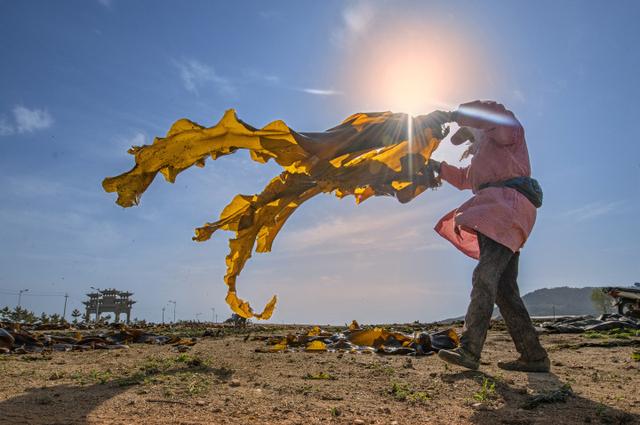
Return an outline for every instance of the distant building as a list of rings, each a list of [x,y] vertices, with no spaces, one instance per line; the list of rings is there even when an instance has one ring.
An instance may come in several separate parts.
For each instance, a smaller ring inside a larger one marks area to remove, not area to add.
[[[126,323],[130,322],[131,311],[132,305],[136,302],[130,299],[133,293],[123,291],[119,291],[115,289],[107,289],[87,294],[89,300],[82,303],[86,306],[86,312],[85,314],[86,320],[90,320],[92,313],[97,321],[102,313],[114,313],[116,322],[120,322],[120,314],[126,314]]]

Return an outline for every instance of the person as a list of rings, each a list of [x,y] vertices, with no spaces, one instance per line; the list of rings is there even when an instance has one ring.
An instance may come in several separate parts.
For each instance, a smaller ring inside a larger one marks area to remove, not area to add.
[[[439,111],[422,116],[425,125],[455,122],[461,127],[450,139],[455,146],[469,141],[469,146],[464,155],[472,155],[469,167],[461,168],[442,162],[431,160],[428,165],[445,181],[461,190],[471,189],[474,196],[459,207],[445,215],[434,228],[437,232],[464,253],[479,261],[473,272],[471,295],[459,347],[451,350],[441,350],[438,354],[442,360],[474,370],[479,368],[479,361],[495,304],[497,304],[520,357],[513,361],[502,361],[497,364],[501,369],[531,372],[549,372],[550,364],[547,353],[540,343],[528,313],[520,296],[517,281],[520,251],[532,230],[536,217],[536,207],[541,205],[542,193],[538,184],[531,176],[530,162],[523,129],[513,113],[499,103],[488,101],[474,101],[462,105],[454,112]]]

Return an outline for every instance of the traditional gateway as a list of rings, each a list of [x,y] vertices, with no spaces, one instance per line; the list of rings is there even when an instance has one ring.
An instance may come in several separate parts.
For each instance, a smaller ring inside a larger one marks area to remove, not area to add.
[[[131,310],[132,306],[136,301],[130,299],[133,293],[125,291],[121,291],[114,289],[107,289],[87,294],[90,300],[82,302],[86,307],[85,317],[88,322],[94,313],[96,322],[100,319],[100,315],[104,313],[114,313],[116,322],[120,322],[120,314],[126,314],[126,324],[130,323]]]

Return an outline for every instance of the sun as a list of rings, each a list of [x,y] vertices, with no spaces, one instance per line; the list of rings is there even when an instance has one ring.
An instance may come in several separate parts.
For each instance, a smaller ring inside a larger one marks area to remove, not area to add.
[[[482,62],[457,37],[438,33],[437,29],[411,28],[398,29],[388,29],[373,36],[361,44],[355,52],[351,52],[344,77],[348,91],[349,102],[358,110],[379,111],[388,110],[416,115],[424,114],[437,109],[453,110],[461,100],[465,99],[474,83]]]

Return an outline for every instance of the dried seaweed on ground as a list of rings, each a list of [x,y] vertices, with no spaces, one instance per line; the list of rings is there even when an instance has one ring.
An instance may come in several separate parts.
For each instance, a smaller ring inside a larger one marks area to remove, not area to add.
[[[459,346],[459,337],[453,329],[448,329],[432,333],[422,332],[416,332],[411,335],[378,327],[364,328],[356,327],[352,324],[343,331],[332,333],[324,331],[317,326],[304,333],[270,337],[266,342],[267,346],[256,350],[257,352],[270,353],[288,351],[326,352],[372,352],[390,355],[409,355],[416,356],[433,354],[441,349],[451,349]]]
[[[565,403],[567,398],[573,396],[573,391],[569,385],[565,385],[560,388],[544,393],[531,396],[527,400],[522,406],[523,409],[531,410],[537,407],[542,404],[556,403],[561,402]]]
[[[256,245],[256,252],[269,252],[276,236],[286,221],[300,205],[318,194],[334,192],[339,198],[352,194],[359,203],[372,196],[394,196],[401,202],[407,202],[429,188],[438,187],[439,181],[428,164],[429,158],[449,129],[425,119],[412,118],[405,114],[387,112],[353,114],[338,126],[320,133],[299,133],[291,129],[282,121],[275,121],[260,129],[251,126],[238,119],[234,111],[229,109],[218,124],[208,128],[186,119],[177,120],[164,138],[156,138],[153,144],[130,148],[129,153],[135,156],[136,165],[130,171],[103,181],[105,191],[118,193],[117,203],[124,207],[137,205],[141,196],[159,172],[172,184],[179,173],[192,166],[204,167],[207,157],[214,159],[230,154],[239,149],[248,149],[253,160],[263,163],[273,158],[285,171],[272,180],[261,193],[254,195],[238,195],[223,209],[219,220],[195,229],[195,241],[206,241],[218,229],[233,231],[236,237],[229,240],[230,252],[226,258],[227,271],[224,280],[228,287],[226,301],[234,312],[245,318],[269,319],[275,307],[276,297],[272,298],[261,313],[255,313],[248,303],[237,296],[236,280]]]
[[[103,333],[84,335],[78,333],[73,336],[39,333],[32,333],[18,327],[0,328],[0,337],[4,343],[3,347],[9,352],[17,354],[38,353],[49,351],[82,351],[96,349],[125,349],[129,348],[128,344],[136,343],[157,344],[162,345],[166,344],[178,347],[191,347],[197,342],[197,338],[184,338],[176,336],[169,336],[159,335],[138,329],[121,326],[116,330]]]
[[[573,333],[594,332],[609,331],[619,329],[629,329],[636,330],[640,329],[640,320],[635,318],[614,313],[612,314],[603,314],[597,318],[589,315],[583,316],[565,318],[561,318],[551,321],[544,322],[540,325],[543,330],[550,333]]]

